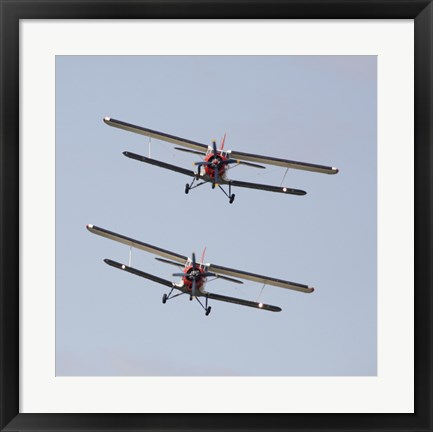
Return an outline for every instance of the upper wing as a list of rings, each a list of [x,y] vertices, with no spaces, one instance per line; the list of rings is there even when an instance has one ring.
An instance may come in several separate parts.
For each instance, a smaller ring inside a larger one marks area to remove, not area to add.
[[[188,258],[179,254],[133,239],[110,231],[90,224],[88,224],[87,228],[90,232],[124,244],[133,247],[158,255],[165,258],[173,260],[182,264],[186,262]]]
[[[288,160],[272,157],[264,156],[241,152],[235,151],[230,151],[230,157],[243,160],[268,164],[273,165],[281,166],[287,168],[297,169],[321,173],[330,174],[335,174],[339,172],[338,168],[326,166],[302,162]]]
[[[304,195],[307,193],[302,190],[279,186],[274,186],[255,183],[241,181],[235,180],[229,180],[224,183],[230,184],[233,186],[248,188],[280,193],[298,195]]]
[[[310,287],[307,285],[296,283],[275,278],[251,273],[221,266],[213,264],[209,264],[209,271],[239,278],[244,279],[250,280],[256,282],[261,283],[298,291],[306,293],[310,293],[314,291],[314,288]]]
[[[210,299],[227,302],[242,305],[265,310],[276,312],[283,310],[279,307],[262,303],[255,302],[237,298],[211,293],[207,293],[206,296]]]
[[[169,142],[173,144],[179,145],[193,149],[206,152],[208,148],[208,145],[203,144],[182,138],[153,130],[131,124],[118,120],[107,117],[106,116],[103,120],[107,125],[119,128],[124,130],[129,131],[147,136],[153,138]]]

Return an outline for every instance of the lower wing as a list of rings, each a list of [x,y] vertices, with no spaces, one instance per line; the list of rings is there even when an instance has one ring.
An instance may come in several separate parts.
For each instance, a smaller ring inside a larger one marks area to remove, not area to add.
[[[275,312],[280,312],[282,309],[279,307],[262,303],[255,302],[237,298],[211,293],[207,293],[206,295],[209,299],[226,302],[232,303],[236,304],[265,310]]]
[[[125,265],[109,259],[104,259],[105,263],[120,270],[126,271],[127,272],[150,280],[172,288],[174,286],[173,282],[164,279],[159,277],[142,271],[135,268],[131,267]]]
[[[126,151],[122,153],[126,156],[126,157],[163,168],[171,170],[191,177],[195,176],[195,173],[191,170],[186,169],[170,164],[150,158]]]
[[[279,186],[274,186],[247,182],[235,180],[229,180],[226,182],[232,186],[247,188],[262,190],[267,191],[280,193],[287,194],[297,195],[301,196],[306,194],[306,191],[291,188]]]

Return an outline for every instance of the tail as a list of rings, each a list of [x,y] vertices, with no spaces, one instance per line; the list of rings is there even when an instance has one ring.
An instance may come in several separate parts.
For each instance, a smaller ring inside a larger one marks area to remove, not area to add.
[[[202,253],[200,262],[203,264],[204,264],[204,258],[206,250],[206,245]]]
[[[226,133],[225,133],[223,138],[221,142],[220,150],[222,151],[224,147],[226,137]]]

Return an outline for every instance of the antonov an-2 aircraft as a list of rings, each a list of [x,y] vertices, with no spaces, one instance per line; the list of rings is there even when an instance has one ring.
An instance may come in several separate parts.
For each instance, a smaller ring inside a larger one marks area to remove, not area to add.
[[[266,168],[262,164],[274,165],[289,168],[327,174],[338,174],[338,168],[301,162],[300,162],[224,149],[225,135],[218,150],[215,141],[210,146],[186,139],[131,124],[105,116],[104,121],[107,125],[171,143],[182,147],[174,147],[178,150],[202,156],[202,161],[193,163],[197,168],[196,172],[174,165],[127,151],[123,152],[126,157],[180,173],[192,178],[192,182],[185,184],[185,193],[206,183],[211,183],[213,189],[218,186],[228,198],[231,204],[236,196],[230,192],[232,187],[240,187],[294,195],[305,195],[306,191],[280,186],[274,186],[228,179],[226,174],[229,165],[239,164],[262,169]],[[220,185],[228,185],[228,194]]]
[[[172,274],[181,278],[180,282],[173,282],[145,272],[124,264],[108,259],[104,260],[108,265],[169,287],[169,293],[163,295],[162,300],[164,304],[169,300],[184,294],[189,295],[190,300],[196,299],[205,311],[205,316],[209,315],[211,308],[208,304],[208,300],[217,300],[274,312],[282,311],[280,307],[271,305],[213,293],[206,291],[205,287],[208,277],[219,279],[235,283],[242,284],[243,282],[235,278],[245,279],[266,285],[271,285],[282,288],[299,291],[305,293],[312,293],[315,289],[306,285],[275,278],[233,269],[214,264],[204,263],[204,252],[199,263],[197,263],[194,252],[191,258],[124,236],[94,225],[88,224],[87,229],[92,233],[159,256],[157,260],[167,264],[183,268],[181,272]],[[201,303],[200,298],[204,298],[205,304]],[[174,290],[181,292],[173,295]]]

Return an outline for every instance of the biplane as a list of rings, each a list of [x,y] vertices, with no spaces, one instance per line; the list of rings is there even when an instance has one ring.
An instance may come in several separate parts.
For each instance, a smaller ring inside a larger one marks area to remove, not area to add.
[[[191,182],[185,184],[185,193],[204,184],[211,183],[213,190],[216,186],[228,197],[230,204],[235,200],[235,194],[231,192],[232,187],[240,187],[301,196],[306,194],[306,191],[282,186],[275,186],[229,179],[227,175],[227,170],[236,165],[243,165],[260,169],[267,168],[261,164],[275,165],[286,168],[286,173],[289,168],[327,174],[338,174],[338,168],[314,164],[294,161],[230,150],[224,150],[225,135],[218,150],[215,140],[210,146],[186,139],[131,124],[105,116],[103,120],[107,125],[143,135],[152,138],[168,142],[181,147],[174,147],[178,150],[200,156],[202,160],[192,164],[197,167],[197,171],[191,170],[127,151],[122,153],[127,157],[142,162],[180,173],[192,178]],[[228,185],[228,194],[222,186]]]
[[[213,300],[226,302],[274,312],[282,311],[280,307],[267,304],[257,301],[253,301],[212,293],[205,290],[205,286],[209,278],[218,279],[238,284],[244,283],[240,279],[244,279],[266,285],[274,286],[306,293],[312,293],[315,289],[306,285],[275,278],[238,270],[209,263],[204,263],[204,250],[200,261],[197,261],[193,252],[191,258],[115,233],[100,227],[88,224],[87,229],[92,233],[124,244],[132,248],[136,248],[157,255],[155,259],[166,264],[179,267],[182,271],[174,273],[172,276],[181,278],[179,282],[173,282],[142,271],[131,266],[131,262],[127,265],[105,258],[105,263],[113,267],[166,286],[170,291],[162,296],[162,304],[181,295],[188,295],[190,300],[196,299],[204,310],[206,317],[211,312],[211,308],[208,304],[209,300]],[[204,299],[204,303],[199,299]]]

